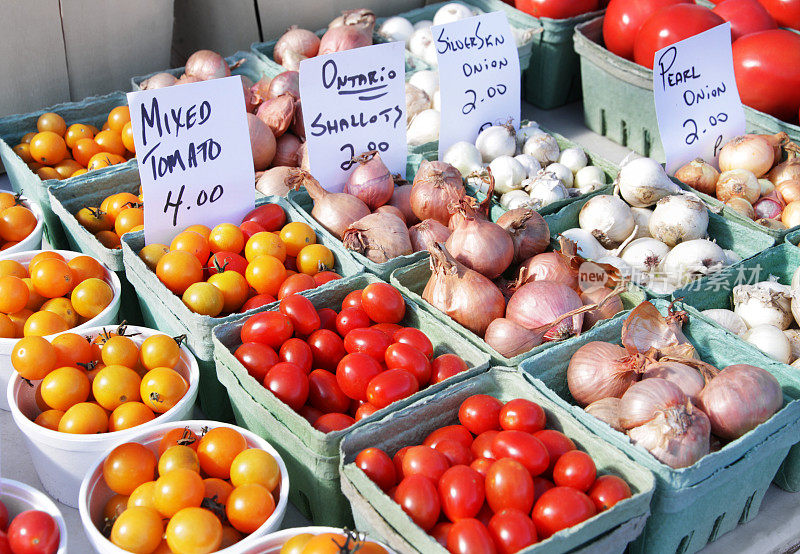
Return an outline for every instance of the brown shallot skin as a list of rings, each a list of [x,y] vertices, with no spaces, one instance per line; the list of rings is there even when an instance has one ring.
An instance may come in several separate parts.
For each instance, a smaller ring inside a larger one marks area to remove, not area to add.
[[[375,263],[383,263],[400,256],[413,253],[407,229],[404,222],[396,215],[384,212],[380,213],[376,212],[368,215],[350,225],[344,233],[342,241],[346,248],[361,253]]]
[[[660,378],[672,382],[678,386],[681,390],[695,405],[699,405],[699,396],[706,383],[702,375],[695,369],[685,364],[675,361],[662,361],[648,364],[645,369],[641,379],[656,378]]]
[[[586,406],[585,411],[600,420],[606,423],[612,428],[618,431],[624,432],[619,420],[619,410],[620,398],[614,397],[608,397],[597,400]]]
[[[434,219],[427,219],[413,226],[409,230],[409,235],[414,252],[427,251],[428,240],[438,243],[444,243],[451,234],[450,229]]]
[[[491,279],[496,278],[510,266],[514,255],[514,244],[509,234],[500,226],[492,222],[480,219],[469,214],[447,239],[446,246],[448,250],[459,262]]]
[[[460,172],[453,166],[444,162],[424,160],[420,166],[414,179],[410,199],[410,204],[415,215],[421,220],[432,218],[447,226],[451,215],[448,208],[451,203],[458,200],[465,195],[465,191]]]
[[[560,316],[584,306],[580,298],[576,292],[568,287],[559,283],[548,281],[536,281],[528,283],[517,289],[509,301],[506,310],[506,317],[531,330],[555,321]],[[544,336],[545,341],[566,339],[574,335],[580,334],[583,323],[583,313],[579,313],[563,321],[548,331]]]
[[[501,215],[497,220],[497,224],[508,232],[514,244],[514,256],[513,263],[520,263],[546,250],[550,243],[549,226],[542,216],[532,209],[528,208],[516,208]]]
[[[611,397],[620,397],[627,391],[630,386],[639,380],[642,361],[639,356],[630,356],[624,348],[610,343],[599,341],[592,341],[582,346],[572,355],[567,371],[567,382],[570,393],[581,406],[586,406],[601,399]]]
[[[577,289],[579,277],[578,271],[572,267],[568,259],[559,252],[543,252],[532,257],[524,261],[521,265],[519,271],[518,286],[535,281],[552,281],[560,283],[573,289]]]
[[[304,186],[314,202],[311,214],[324,228],[337,237],[341,239],[348,227],[355,222],[370,214],[370,210],[360,199],[345,193],[332,193],[326,190],[306,170],[298,169],[293,171],[288,183],[296,190]]]
[[[407,224],[403,212],[394,206],[386,204],[375,209],[373,213],[388,213],[393,215],[399,218],[405,224]]]
[[[289,128],[292,122],[294,115],[296,103],[296,98],[290,94],[283,94],[275,98],[271,99],[264,102],[260,105],[256,113],[257,117],[269,126],[276,138],[281,137]]]
[[[386,204],[392,196],[394,189],[394,181],[390,172],[381,159],[377,151],[373,150],[352,158],[357,164],[349,176],[344,191],[360,199],[372,210]]]
[[[410,198],[413,185],[399,178],[399,175],[394,175],[395,184],[392,195],[388,204],[398,208],[404,215],[404,219],[407,225],[411,226],[420,222],[420,220],[415,214],[411,206]]]
[[[622,301],[619,296],[615,296],[607,301],[600,308],[587,312],[584,316],[583,329],[588,330],[598,322],[605,319],[609,319],[624,309]],[[599,303],[613,293],[612,289],[605,287],[595,287],[588,290],[585,290],[580,293],[580,297],[584,305]]]
[[[648,352],[652,349],[661,350],[681,344],[688,343],[688,341],[681,331],[681,327],[686,318],[685,312],[675,311],[670,304],[668,317],[663,316],[651,302],[643,302],[631,311],[624,323],[621,335],[623,344],[631,354]]]

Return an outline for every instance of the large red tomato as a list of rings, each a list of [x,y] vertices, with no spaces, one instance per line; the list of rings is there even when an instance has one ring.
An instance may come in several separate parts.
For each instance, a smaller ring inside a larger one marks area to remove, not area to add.
[[[50,554],[57,551],[60,540],[60,535],[58,525],[51,515],[43,511],[31,510],[20,513],[8,526],[8,542],[11,548],[12,552],[20,554]]]
[[[611,52],[627,59],[633,59],[634,43],[637,33],[645,21],[654,13],[664,7],[682,3],[691,3],[691,0],[611,0],[606,11],[603,21],[603,38],[607,49]]]
[[[597,511],[592,500],[584,493],[570,487],[561,487],[557,486],[545,492],[533,507],[532,519],[540,538],[544,539],[561,530],[575,525],[595,515]]]
[[[477,519],[467,518],[456,521],[448,532],[447,543],[447,549],[454,554],[472,554],[476,553],[489,554],[495,554],[497,551],[490,535],[485,525]]]
[[[679,4],[664,8],[650,16],[644,23],[637,34],[634,44],[634,61],[643,66],[652,69],[655,53],[659,50],[677,42],[705,31],[724,23],[723,19],[706,7],[692,4]]]
[[[735,74],[740,96],[743,103],[757,110],[767,113],[785,121],[796,122],[800,105],[800,36],[790,31],[779,29],[757,33],[743,37],[733,44],[733,61]]]
[[[778,25],[795,29],[800,29],[800,0],[758,0],[767,10],[776,21]]]
[[[414,522],[425,530],[431,529],[438,520],[440,512],[440,505],[439,494],[432,480],[422,475],[413,475],[404,478],[397,487],[394,494],[394,499],[411,518]]]
[[[564,19],[569,18],[599,9],[599,0],[516,0],[515,4],[516,8],[535,17],[543,17],[555,19]]]
[[[712,11],[731,24],[731,30],[732,40],[734,41],[743,36],[765,30],[776,29],[777,25],[774,19],[760,3],[756,0],[725,0],[717,5]]]
[[[451,521],[455,521],[465,518],[473,518],[477,515],[484,503],[485,497],[483,476],[475,470],[465,465],[456,465],[444,472],[439,481],[438,486],[442,510]]]

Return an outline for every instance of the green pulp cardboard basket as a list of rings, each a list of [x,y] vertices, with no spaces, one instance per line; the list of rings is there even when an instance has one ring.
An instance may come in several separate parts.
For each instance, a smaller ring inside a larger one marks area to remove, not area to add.
[[[137,166],[123,164],[109,169],[101,175],[90,172],[72,179],[67,183],[60,182],[47,190],[50,205],[55,217],[59,220],[70,249],[90,255],[118,274],[122,287],[122,296],[120,310],[120,319],[132,325],[141,325],[142,319],[140,308],[133,288],[125,275],[121,248],[111,249],[101,244],[99,240],[76,220],[75,215],[83,207],[99,207],[101,202],[110,195],[121,192],[129,192],[137,195],[140,183]]]
[[[102,96],[89,97],[80,101],[57,104],[31,113],[12,115],[0,118],[0,159],[8,175],[13,190],[38,203],[41,207],[45,217],[44,243],[56,249],[63,249],[67,247],[58,218],[53,214],[46,190],[60,183],[72,183],[77,177],[61,180],[51,179],[43,180],[31,170],[12,150],[26,133],[36,131],[38,117],[47,112],[54,112],[63,117],[68,126],[75,123],[91,124],[101,128],[107,120],[108,114],[114,107],[127,104],[125,93],[113,92]],[[100,176],[118,167],[117,166],[93,170],[91,175]],[[136,160],[132,159],[120,166],[136,167]]]
[[[765,233],[755,232],[735,221],[729,220],[709,210],[708,236],[717,242],[720,247],[732,250],[744,260],[750,258],[775,244],[775,239]],[[561,233],[568,229],[578,227],[579,212],[588,199],[581,199],[567,206],[554,215],[544,216],[550,228],[551,235],[554,239]],[[644,288],[650,298],[666,298],[671,295]]]
[[[667,554],[696,552],[717,537],[754,518],[770,483],[795,442],[800,425],[800,381],[794,368],[775,362],[741,339],[722,332],[694,309],[679,303],[677,307],[686,309],[689,318],[683,329],[685,336],[695,347],[699,358],[720,368],[737,363],[747,363],[766,369],[777,378],[784,392],[784,406],[766,422],[688,467],[675,470],[659,462],[644,448],[632,445],[627,436],[588,414],[574,402],[568,390],[566,371],[571,357],[578,348],[591,341],[606,341],[619,345],[622,326],[628,313],[620,313],[609,322],[568,343],[557,345],[547,351],[524,362],[520,369],[541,380],[563,399],[563,404],[587,427],[653,473],[656,479],[656,488],[651,505],[651,515],[642,534],[631,546],[631,553]],[[667,312],[668,302],[656,299],[653,303],[663,313]]]
[[[753,284],[766,280],[771,276],[777,277],[779,282],[786,285],[791,284],[793,274],[800,265],[800,248],[790,243],[784,243],[769,249],[754,257],[739,263],[712,276],[703,278],[675,292],[672,297],[677,298],[699,310],[719,308],[733,310],[732,294],[733,288],[740,284]],[[790,492],[800,492],[800,445],[793,446],[775,478],[775,483],[781,488]],[[720,326],[720,331],[729,334],[729,332]]]
[[[213,333],[214,355],[220,380],[227,388],[238,424],[266,439],[277,448],[286,463],[292,482],[290,497],[297,508],[317,525],[344,526],[352,521],[349,507],[340,490],[339,471],[339,444],[343,437],[352,430],[422,398],[435,397],[444,390],[468,377],[485,371],[488,367],[488,356],[456,334],[451,333],[426,311],[406,299],[406,312],[401,324],[420,329],[429,337],[434,346],[434,355],[456,353],[466,361],[470,369],[382,409],[345,430],[325,434],[313,428],[306,419],[279,400],[247,371],[231,352],[241,344],[240,331],[247,317],[241,317],[216,327]],[[303,292],[318,309],[325,307],[339,310],[343,299],[350,292],[381,281],[373,275],[362,274],[342,280],[335,281],[321,288]],[[277,309],[274,305],[266,309]]]
[[[487,394],[505,401],[524,397],[541,405],[547,414],[547,427],[562,431],[575,442],[578,447],[591,455],[597,466],[598,474],[614,474],[624,478],[634,495],[590,519],[520,551],[526,554],[553,554],[571,552],[623,552],[628,544],[639,534],[649,513],[649,507],[654,488],[654,480],[652,474],[591,431],[577,419],[558,397],[540,381],[513,368],[493,368],[488,371],[452,386],[435,396],[430,396],[352,431],[341,443],[341,464],[342,488],[352,506],[357,528],[381,540],[399,553],[443,553],[447,552],[437,541],[415,524],[396,502],[382,491],[366,474],[353,463],[357,454],[365,448],[376,447],[393,456],[401,447],[420,444],[429,433],[438,428],[458,422],[458,409],[463,400],[474,394]]]
[[[225,390],[218,382],[213,361],[212,329],[217,325],[238,319],[242,314],[235,314],[219,317],[211,317],[194,313],[158,279],[155,273],[149,269],[137,255],[145,243],[142,231],[123,235],[122,242],[122,256],[126,277],[135,290],[145,325],[174,336],[187,335],[186,343],[198,360],[201,373],[199,399],[205,413],[210,419],[230,420],[232,415]],[[324,236],[318,234],[318,242],[327,246],[334,254],[336,260],[334,270],[344,277],[358,274],[364,271],[339,244],[330,241]],[[280,205],[285,210],[287,222],[305,220],[285,199],[269,196],[256,200],[256,206],[271,203]],[[257,308],[243,313],[248,314],[256,313]]]
[[[271,60],[267,60],[250,52],[238,51],[232,55],[225,58],[226,62],[231,66],[241,61],[241,65],[231,70],[231,75],[240,75],[245,76],[255,83],[263,77],[273,77],[284,70]],[[140,86],[142,82],[158,73],[166,72],[174,76],[179,77],[183,75],[185,68],[180,66],[180,68],[168,69],[161,72],[156,72],[143,76],[136,76],[131,78],[132,91],[136,91],[141,90]]]

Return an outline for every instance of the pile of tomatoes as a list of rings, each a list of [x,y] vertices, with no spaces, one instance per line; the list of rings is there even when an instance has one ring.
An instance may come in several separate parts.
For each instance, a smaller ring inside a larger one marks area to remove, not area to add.
[[[535,17],[541,17],[553,19],[565,19],[602,9],[608,4],[608,0],[516,0],[513,2],[506,2],[513,5],[518,9]]]
[[[114,292],[106,280],[107,269],[92,257],[83,255],[77,256],[68,261],[56,251],[41,251],[33,257],[27,265],[14,260],[0,260],[0,338],[16,338],[34,336],[44,336],[66,331],[92,319],[102,312],[113,300]]]
[[[99,206],[90,206],[82,208],[75,214],[76,221],[96,237],[103,246],[113,249],[120,248],[120,238],[125,233],[143,230],[144,223],[143,199],[140,185],[138,196],[127,192],[115,193],[103,199]]]
[[[56,554],[60,544],[60,532],[56,520],[46,512],[38,510],[28,510],[19,514],[9,522],[9,513],[7,508],[0,500],[0,553],[9,554]]]
[[[188,392],[189,384],[175,369],[180,360],[181,350],[176,340],[166,335],[158,334],[147,338],[139,345],[120,327],[116,332],[106,331],[92,339],[73,333],[62,333],[49,341],[45,338],[33,336],[20,339],[11,352],[11,363],[20,376],[34,383],[36,403],[41,413],[33,420],[37,424],[51,430],[67,433],[90,434],[118,431],[142,424],[171,409]]]
[[[265,450],[248,447],[245,437],[232,427],[217,427],[198,437],[192,430],[177,428],[168,432],[151,448],[135,442],[125,443],[115,448],[103,462],[103,477],[106,484],[115,494],[106,504],[104,511],[109,540],[122,549],[143,554],[170,552],[177,554],[211,553],[231,546],[258,529],[274,512],[280,494],[281,474],[279,465],[273,456]]]
[[[525,399],[515,399],[505,403],[491,396],[478,394],[467,398],[460,405],[457,424],[440,428],[430,433],[421,445],[403,447],[391,457],[379,448],[367,448],[357,455],[355,462],[377,485],[396,501],[415,523],[428,532],[444,547],[455,554],[482,552],[510,554],[585,520],[631,496],[630,488],[624,480],[614,475],[597,476],[595,464],[590,456],[577,448],[573,441],[561,432],[546,428],[546,413],[540,405]]]
[[[405,303],[401,294],[388,283],[372,283],[362,290],[356,290],[345,296],[339,313],[329,308],[316,309],[306,297],[294,294],[282,299],[278,310],[259,313],[249,317],[241,329],[241,345],[233,353],[252,376],[277,397],[305,418],[317,429],[325,433],[343,429],[400,399],[467,369],[467,364],[456,354],[444,354],[434,358],[434,348],[427,336],[417,329],[399,325],[405,314]]]
[[[181,297],[185,305],[195,313],[213,317],[247,310],[268,304],[293,293],[314,288],[341,276],[331,270],[335,262],[334,254],[327,246],[316,243],[316,234],[309,224],[298,221],[287,223],[285,213],[278,204],[266,204],[256,208],[246,215],[240,225],[222,223],[211,229],[203,225],[194,225],[175,236],[169,247],[162,244],[149,244],[140,251],[139,256],[171,292]]]
[[[6,192],[0,192],[0,251],[5,250],[17,244],[29,236],[33,231],[37,224],[37,220],[33,212],[26,207],[20,204],[19,196]]]
[[[98,169],[125,162],[135,155],[135,150],[128,106],[119,106],[111,109],[106,122],[101,130],[91,125],[80,123],[67,125],[62,116],[52,112],[42,114],[37,121],[37,132],[28,132],[12,150],[42,179],[64,179]]]
[[[279,554],[337,554],[348,553],[369,554],[387,554],[386,549],[376,543],[368,541],[363,537],[354,532],[346,530],[341,533],[333,533],[327,532],[316,535],[309,533],[303,533],[296,535],[285,542],[280,549]]]

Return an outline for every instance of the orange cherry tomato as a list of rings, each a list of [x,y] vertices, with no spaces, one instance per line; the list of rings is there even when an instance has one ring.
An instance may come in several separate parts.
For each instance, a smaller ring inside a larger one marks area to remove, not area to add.
[[[47,131],[53,132],[61,136],[63,136],[67,130],[67,126],[65,120],[58,114],[51,112],[47,112],[40,116],[37,121],[37,129],[40,133]]]
[[[74,159],[65,159],[60,162],[54,165],[54,168],[59,175],[61,179],[65,179],[73,176],[76,171],[83,169],[83,166]]]
[[[248,262],[252,262],[257,257],[263,255],[269,255],[274,257],[283,263],[286,259],[286,247],[278,235],[270,232],[263,231],[254,234],[250,237],[245,246],[245,257]]]
[[[58,431],[63,433],[84,434],[95,434],[107,432],[108,427],[108,417],[105,411],[99,405],[89,402],[83,402],[74,405],[67,410],[60,420]]]
[[[96,233],[95,236],[102,245],[107,248],[112,249],[119,249],[121,245],[120,237],[113,231],[109,230],[104,230]]]
[[[7,314],[16,312],[25,308],[29,298],[29,291],[25,283],[21,278],[11,275],[5,275],[0,278],[0,312]]]
[[[200,439],[197,450],[201,468],[209,477],[216,477],[222,479],[229,479],[231,464],[238,454],[247,448],[247,443],[244,437],[237,430],[226,427],[217,427],[209,431]]]
[[[127,151],[121,137],[120,131],[108,129],[109,130],[103,130],[94,137],[95,142],[102,148],[102,151],[121,156]]]
[[[161,281],[171,291],[177,295],[182,295],[191,284],[202,281],[203,277],[203,267],[197,257],[190,253],[182,250],[173,250],[161,257],[156,267],[156,274]]]
[[[114,228],[116,233],[121,236],[136,227],[144,224],[144,212],[142,208],[136,207],[129,207],[121,210],[116,218]]]
[[[0,237],[7,241],[20,241],[29,236],[36,226],[37,222],[35,215],[27,208],[21,205],[16,205],[4,209],[0,214]]]
[[[247,300],[249,295],[249,285],[245,277],[235,271],[224,271],[215,274],[209,277],[208,282],[219,289],[223,297],[223,307],[222,312],[229,313],[233,313],[239,310]]]
[[[188,384],[179,373],[166,367],[156,367],[145,374],[141,381],[140,392],[143,403],[156,413],[164,413],[171,409],[181,400],[188,390]]]
[[[30,152],[33,159],[40,163],[48,165],[53,165],[63,160],[67,155],[67,147],[61,135],[51,131],[45,131],[37,134],[32,140],[30,146]]]
[[[335,261],[333,253],[325,246],[321,244],[311,244],[303,248],[298,255],[296,260],[298,271],[313,276],[322,271],[330,270],[334,267]]]
[[[216,253],[221,251],[239,253],[244,248],[245,242],[244,234],[238,226],[230,223],[222,223],[212,229],[208,241],[212,253]]]
[[[109,128],[110,129],[117,132],[121,132],[125,125],[131,121],[130,111],[128,106],[117,106],[111,110],[108,116],[107,121]]]
[[[193,231],[183,231],[174,237],[170,245],[170,251],[184,251],[192,253],[198,259],[201,264],[205,265],[211,253],[208,240],[201,235]]]
[[[281,285],[286,277],[286,271],[280,260],[270,255],[263,255],[252,260],[248,265],[245,272],[246,281],[256,290],[258,294],[267,294],[273,297],[276,297]]]
[[[74,277],[71,270],[65,261],[54,258],[47,258],[39,261],[29,269],[33,285],[36,291],[43,296],[49,298],[55,298],[71,292],[74,286]]]
[[[114,409],[109,418],[109,431],[112,432],[132,428],[152,420],[155,418],[155,414],[141,402],[125,402]]]
[[[65,412],[60,410],[48,409],[39,414],[35,419],[34,423],[51,430],[58,431],[59,423]]]
[[[74,149],[78,140],[87,138],[91,139],[95,136],[92,130],[88,125],[82,124],[74,124],[69,126],[64,136],[66,145],[71,149]]]
[[[26,163],[29,163],[34,161],[32,156],[30,152],[30,144],[26,143],[21,143],[15,146],[11,149]]]
[[[105,279],[106,275],[106,271],[102,264],[92,257],[84,255],[74,257],[66,263],[72,271],[76,284],[78,284],[89,278]]]
[[[57,362],[59,366],[72,366],[85,365],[92,361],[93,357],[90,343],[85,337],[75,333],[63,333],[53,338],[51,343],[56,352],[57,358]]]
[[[65,411],[74,405],[86,401],[91,390],[90,382],[85,372],[74,367],[66,366],[55,369],[46,375],[41,385],[41,397],[47,405],[54,409]]]
[[[124,125],[121,131],[121,139],[126,149],[130,152],[135,154],[135,144],[133,136],[133,131],[132,126],[130,121]]]
[[[192,231],[201,235],[207,240],[209,239],[211,233],[211,229],[207,226],[202,224],[194,224],[184,229],[184,232]]]
[[[191,284],[182,295],[182,299],[185,305],[190,308],[193,312],[211,317],[215,317],[221,313],[224,306],[224,297],[220,289],[210,283],[201,281]]]
[[[165,245],[156,243],[152,243],[147,245],[139,252],[139,256],[150,269],[154,272],[160,259],[169,252],[169,248]]]
[[[79,315],[74,308],[70,299],[62,297],[50,299],[44,302],[39,310],[53,312],[54,313],[60,316],[67,325],[67,328],[72,328],[78,325],[79,319]]]
[[[73,158],[80,164],[85,167],[89,165],[91,159],[96,155],[102,152],[101,146],[96,143],[93,138],[80,138],[75,143],[72,149]]]
[[[296,257],[305,246],[316,243],[316,235],[311,226],[306,223],[297,221],[286,224],[280,231],[280,237],[286,246],[288,256]]]
[[[138,197],[132,193],[122,192],[123,193],[118,193],[108,198],[108,202],[105,209],[111,217],[115,220],[124,209],[134,206],[139,206]]]

